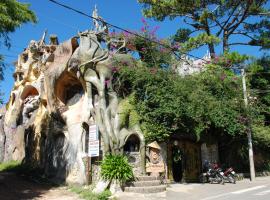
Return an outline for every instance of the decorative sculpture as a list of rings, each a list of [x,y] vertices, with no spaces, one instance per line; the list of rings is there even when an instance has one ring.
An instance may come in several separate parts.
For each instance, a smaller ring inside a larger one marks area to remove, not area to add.
[[[146,172],[153,176],[158,176],[165,171],[165,168],[164,163],[161,156],[161,148],[156,141],[155,141],[151,143],[146,146],[149,147],[149,161],[146,165]]]

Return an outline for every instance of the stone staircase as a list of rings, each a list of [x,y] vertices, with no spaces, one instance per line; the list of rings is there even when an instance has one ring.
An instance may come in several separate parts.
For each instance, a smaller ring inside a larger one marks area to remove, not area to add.
[[[127,183],[125,188],[124,189],[125,192],[142,193],[153,193],[162,192],[166,190],[166,185],[162,185],[160,180],[158,177],[150,176],[140,176],[135,178],[136,180],[136,181],[128,183]]]

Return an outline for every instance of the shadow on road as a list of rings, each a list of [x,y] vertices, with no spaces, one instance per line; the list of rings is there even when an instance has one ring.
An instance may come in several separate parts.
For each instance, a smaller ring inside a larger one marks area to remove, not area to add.
[[[17,174],[13,172],[2,171],[1,173],[0,171],[0,199],[3,200],[21,200],[32,199],[36,199],[46,192],[46,191],[50,190],[53,186],[48,184],[44,184],[28,179],[30,178],[21,174]]]

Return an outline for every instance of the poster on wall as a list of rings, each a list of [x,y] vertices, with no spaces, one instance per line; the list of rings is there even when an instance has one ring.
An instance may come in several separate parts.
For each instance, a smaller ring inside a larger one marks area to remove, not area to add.
[[[89,127],[89,137],[88,148],[89,146],[88,151],[89,149],[88,153],[88,156],[93,157],[98,157],[99,155],[99,138],[98,129],[97,125],[94,124]]]

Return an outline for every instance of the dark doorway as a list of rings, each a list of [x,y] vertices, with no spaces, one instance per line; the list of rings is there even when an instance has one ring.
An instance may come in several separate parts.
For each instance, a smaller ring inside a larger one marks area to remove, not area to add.
[[[139,152],[140,142],[140,140],[138,136],[134,134],[130,135],[132,136],[129,136],[124,146],[124,151],[127,152]]]
[[[179,146],[173,146],[172,151],[172,170],[173,178],[175,182],[181,182],[181,181],[183,177],[183,152]]]

